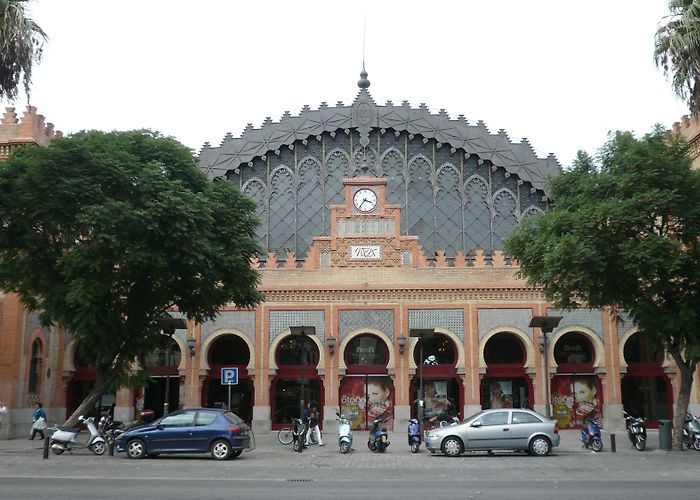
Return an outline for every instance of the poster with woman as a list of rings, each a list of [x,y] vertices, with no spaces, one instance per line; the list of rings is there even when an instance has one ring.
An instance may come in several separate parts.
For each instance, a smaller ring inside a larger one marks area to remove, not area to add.
[[[393,429],[393,385],[390,378],[385,376],[347,376],[340,383],[340,401],[341,413],[351,420],[352,429],[367,429],[375,418],[387,417],[383,425],[389,429]]]
[[[598,423],[602,424],[602,393],[598,379],[592,375],[561,375],[553,378],[551,389],[551,396],[553,415],[560,428],[579,428],[587,417],[595,418]]]

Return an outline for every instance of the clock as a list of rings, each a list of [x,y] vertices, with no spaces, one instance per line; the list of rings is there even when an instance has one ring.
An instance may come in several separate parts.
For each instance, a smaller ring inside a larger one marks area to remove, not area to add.
[[[356,209],[361,212],[369,212],[375,209],[377,205],[377,196],[375,192],[370,189],[366,188],[362,188],[355,192],[353,199],[353,203]]]

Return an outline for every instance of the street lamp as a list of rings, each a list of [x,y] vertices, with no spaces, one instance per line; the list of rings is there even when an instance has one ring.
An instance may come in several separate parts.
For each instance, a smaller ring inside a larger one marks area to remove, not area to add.
[[[419,357],[420,361],[419,370],[419,391],[418,414],[419,424],[422,432],[423,423],[425,402],[424,397],[423,372],[424,359],[423,350],[423,339],[432,338],[435,333],[434,329],[409,329],[409,337],[418,338],[419,340]]]
[[[559,324],[563,316],[533,316],[528,327],[535,328],[540,328],[542,337],[542,351],[544,355],[545,389],[545,400],[546,404],[545,413],[547,418],[551,418],[550,401],[550,388],[549,375],[548,352],[548,339],[547,334],[552,332]]]
[[[176,329],[186,329],[188,324],[181,318],[156,318],[155,321],[163,332],[168,338],[166,349],[166,370],[169,370],[172,348],[172,337],[174,334]],[[169,414],[169,399],[170,379],[170,375],[167,371],[166,374],[165,397],[163,408],[163,415],[166,416]]]
[[[304,376],[305,358],[306,336],[311,336],[315,335],[315,326],[295,326],[290,328],[291,336],[300,337],[301,341],[301,378],[300,409],[300,418],[303,422],[304,414],[304,387],[305,383]]]

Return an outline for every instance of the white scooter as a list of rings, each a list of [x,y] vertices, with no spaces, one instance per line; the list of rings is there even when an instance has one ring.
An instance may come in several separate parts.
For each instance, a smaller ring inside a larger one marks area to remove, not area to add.
[[[343,416],[338,412],[336,412],[338,423],[339,421],[338,430],[338,441],[341,454],[346,454],[352,450],[352,441],[353,441],[351,425],[351,421],[347,418]]]
[[[100,433],[94,423],[93,417],[85,418],[81,415],[78,420],[87,426],[90,435],[85,443],[76,441],[76,437],[81,429],[76,428],[57,426],[53,427],[54,431],[50,440],[50,446],[53,453],[59,455],[66,451],[70,451],[73,449],[88,448],[96,455],[103,455],[106,450],[106,445],[105,440]]]

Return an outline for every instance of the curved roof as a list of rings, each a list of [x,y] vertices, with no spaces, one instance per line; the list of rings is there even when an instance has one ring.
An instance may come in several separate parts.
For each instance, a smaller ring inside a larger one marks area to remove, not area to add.
[[[437,114],[432,114],[424,103],[413,109],[406,100],[400,105],[394,105],[390,100],[383,106],[376,106],[367,88],[361,88],[353,104],[348,106],[340,102],[331,108],[324,101],[316,111],[305,106],[297,117],[286,112],[277,123],[268,118],[258,130],[249,123],[239,139],[227,134],[219,147],[212,147],[206,142],[199,155],[200,166],[207,174],[210,179],[222,176],[231,170],[238,170],[240,166],[295,142],[339,130],[357,129],[360,133],[360,143],[367,146],[369,130],[374,129],[391,129],[435,140],[442,145],[449,145],[453,153],[462,148],[468,156],[473,154],[532,184],[534,188],[545,190],[546,177],[557,175],[561,168],[553,154],[545,158],[538,158],[526,138],[519,143],[512,142],[503,129],[495,134],[490,133],[482,120],[473,126],[461,115],[453,121],[443,109]]]

